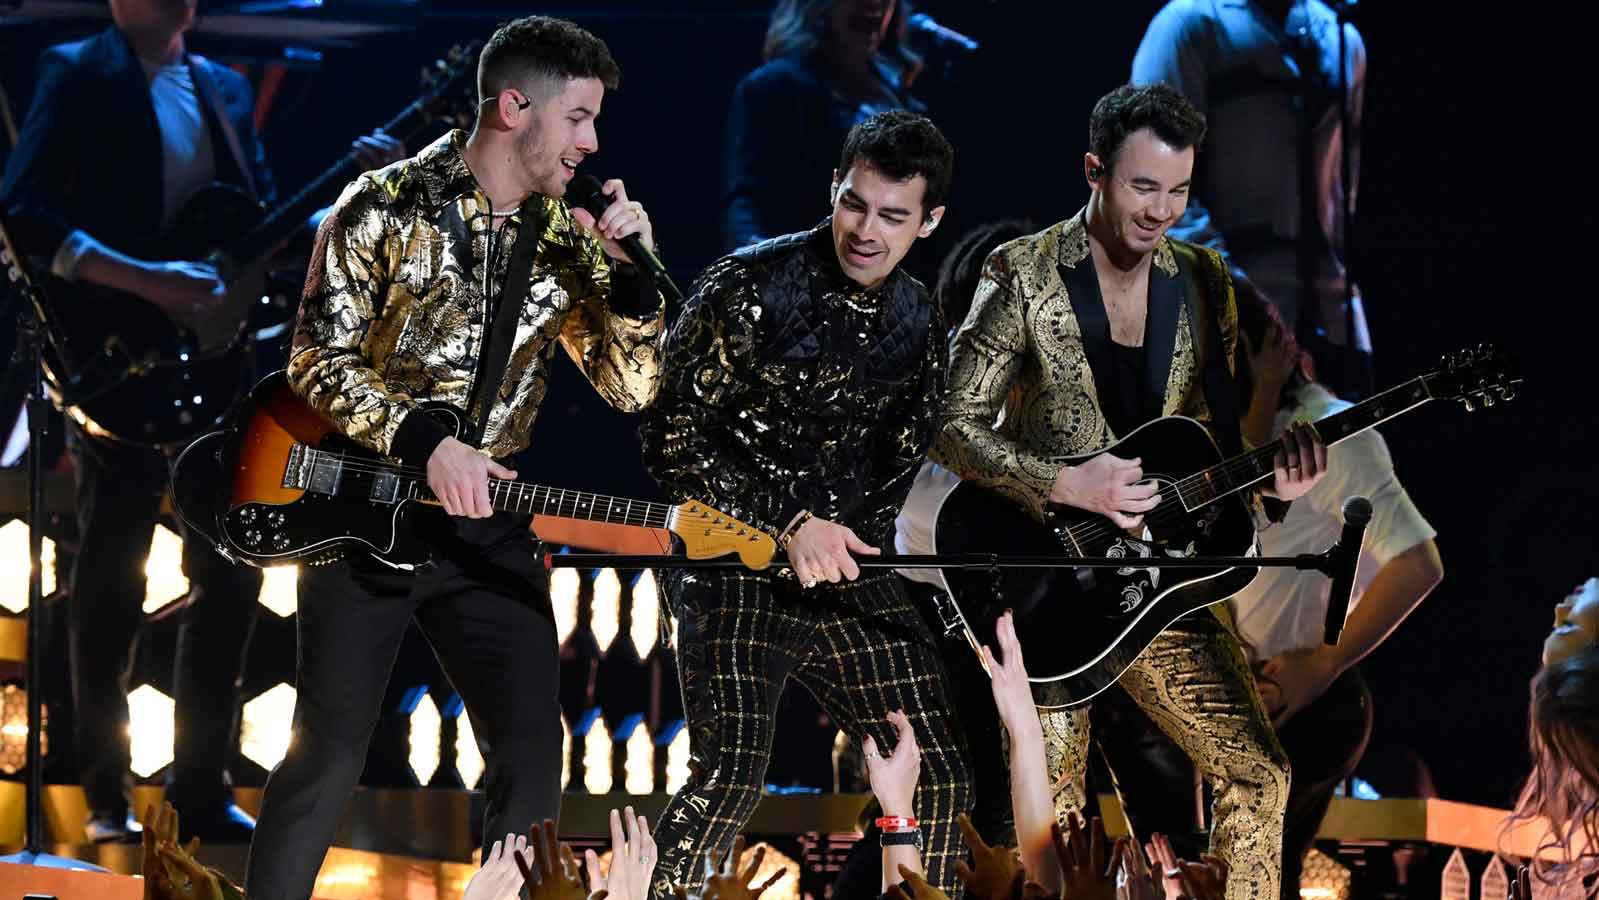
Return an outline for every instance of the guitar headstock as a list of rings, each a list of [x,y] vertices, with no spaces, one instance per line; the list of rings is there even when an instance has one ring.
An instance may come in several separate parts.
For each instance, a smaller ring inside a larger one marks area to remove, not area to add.
[[[444,56],[422,70],[421,77],[423,104],[435,117],[453,128],[471,129],[475,121],[477,108],[476,77],[478,58],[483,42],[478,41],[463,45],[455,45]]]
[[[690,501],[676,507],[676,514],[670,527],[684,542],[686,556],[691,559],[708,559],[736,553],[745,566],[753,570],[763,570],[769,566],[776,551],[776,543],[770,535],[704,504]]]
[[[1488,343],[1445,355],[1435,369],[1421,378],[1431,399],[1459,399],[1468,411],[1475,410],[1478,406],[1487,407],[1513,399],[1522,380],[1515,362],[1508,355]]]

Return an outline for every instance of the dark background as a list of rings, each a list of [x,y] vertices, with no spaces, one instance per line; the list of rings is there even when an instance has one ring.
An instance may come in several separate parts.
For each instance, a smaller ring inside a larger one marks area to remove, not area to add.
[[[1505,806],[1525,770],[1525,690],[1556,600],[1595,571],[1593,358],[1593,325],[1592,80],[1582,68],[1589,24],[1550,4],[1490,8],[1366,0],[1356,16],[1370,53],[1355,273],[1367,302],[1380,386],[1407,379],[1453,349],[1491,340],[1517,355],[1527,381],[1515,404],[1473,414],[1439,403],[1384,426],[1402,480],[1438,531],[1447,579],[1364,665],[1378,704],[1375,755],[1412,750],[1430,767],[1443,798]],[[354,137],[393,115],[414,93],[418,68],[457,41],[486,36],[504,18],[537,11],[572,18],[606,39],[623,69],[622,89],[607,96],[599,128],[602,149],[584,168],[602,177],[621,177],[649,209],[674,277],[684,287],[719,251],[717,218],[723,117],[736,79],[757,64],[768,4],[604,2],[566,5],[329,3],[322,15],[373,18],[397,30],[323,46],[321,64],[291,69],[262,132],[280,187],[292,190],[333,161]],[[1073,214],[1088,196],[1081,174],[1088,111],[1095,99],[1127,78],[1133,51],[1157,3],[927,1],[919,8],[985,44],[984,61],[958,114],[940,120],[957,147],[956,192],[941,230],[948,239],[990,218],[1026,216],[1045,224]],[[539,419],[525,478],[619,495],[648,496],[656,489],[639,466],[634,419],[606,408],[565,364]],[[591,652],[567,647],[568,716],[603,700],[611,727],[647,705],[640,666],[598,666]],[[32,86],[32,59],[43,45],[85,34],[87,27],[11,23],[0,29],[0,73],[20,119]],[[292,624],[279,621],[258,631],[247,691],[261,691],[292,673]],[[253,75],[294,36],[248,41],[201,25],[191,45],[220,58],[250,63]],[[399,676],[443,687],[423,648],[412,643]],[[818,731],[802,700],[786,710],[785,736]],[[670,679],[652,731],[675,716]],[[828,172],[793,174],[815,182],[820,219]]]

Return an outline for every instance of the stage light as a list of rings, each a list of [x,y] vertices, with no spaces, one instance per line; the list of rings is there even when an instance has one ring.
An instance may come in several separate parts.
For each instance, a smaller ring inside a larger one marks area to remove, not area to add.
[[[153,533],[150,551],[145,565],[146,593],[143,608],[144,613],[151,613],[186,594],[189,589],[189,583],[182,570],[182,540],[163,524],[157,524]]]
[[[0,702],[4,706],[0,713],[0,773],[13,776],[25,768],[27,760],[26,745],[29,728],[27,716],[28,695],[25,689],[18,685],[6,685],[0,693]],[[43,719],[40,738],[42,753],[48,753],[48,707],[40,707]]]
[[[686,784],[690,773],[689,761],[690,757],[689,733],[685,724],[680,720],[667,732],[672,735],[667,742],[665,773],[666,779],[666,791],[670,794],[674,794]]]
[[[299,567],[295,565],[265,567],[262,573],[262,582],[257,601],[263,606],[281,618],[286,618],[295,613],[297,608],[297,583]]]
[[[654,648],[659,634],[659,596],[652,570],[645,569],[636,580],[631,591],[632,606],[631,611],[630,638],[640,661],[646,660]]]
[[[410,728],[408,761],[419,784],[425,786],[431,781],[440,764],[442,720],[438,708],[425,688],[419,688],[420,695],[409,716]]]
[[[174,701],[152,686],[145,683],[127,696],[129,711],[129,730],[132,772],[141,777],[149,777],[172,761],[174,741]]]
[[[608,794],[613,788],[612,768],[613,742],[601,711],[597,709],[590,713],[592,720],[585,732],[583,755],[583,783],[586,791],[591,794]]]
[[[601,657],[607,653],[619,632],[621,586],[616,571],[611,568],[605,568],[598,573],[594,580],[591,608],[591,629]]]
[[[485,763],[473,732],[469,717],[463,707],[456,717],[456,726],[457,730],[455,742],[456,762],[456,770],[465,788],[470,789],[475,788],[485,769]]]
[[[1299,891],[1301,900],[1349,900],[1351,887],[1351,874],[1349,870],[1330,857],[1312,848],[1304,857]]]
[[[0,606],[11,612],[20,614],[28,608],[28,581],[30,573],[28,553],[28,528],[23,520],[15,519],[0,528],[0,574]],[[43,591],[47,596],[55,591],[55,545],[47,536],[42,542],[41,556]]]
[[[562,731],[561,771],[560,788],[564,793],[571,780],[571,759],[572,737],[571,731],[563,713],[560,718]]]
[[[624,786],[627,793],[639,795],[654,793],[654,746],[642,716],[635,716],[622,726],[622,732],[628,734],[625,744],[624,773]]]
[[[269,771],[284,759],[293,737],[293,715],[296,698],[296,690],[286,683],[281,682],[243,705],[241,714],[240,751],[244,756]]]
[[[579,607],[580,582],[581,578],[577,570],[572,568],[556,568],[550,574],[549,587],[557,630],[558,646],[563,646],[575,631]]]

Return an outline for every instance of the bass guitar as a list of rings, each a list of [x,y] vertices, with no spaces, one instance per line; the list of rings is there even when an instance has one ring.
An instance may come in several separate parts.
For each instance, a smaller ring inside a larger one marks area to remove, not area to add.
[[[1258,568],[1161,568],[1163,558],[1255,555],[1256,531],[1243,491],[1273,476],[1273,458],[1281,447],[1278,441],[1225,460],[1204,425],[1183,416],[1152,420],[1098,453],[1060,460],[1062,466],[1078,466],[1101,453],[1141,459],[1145,477],[1159,486],[1162,502],[1145,515],[1142,535],[1131,535],[1101,515],[1069,507],[1052,507],[1042,524],[1008,499],[973,482],[956,481],[936,503],[935,549],[938,554],[1063,555],[1127,560],[1122,568],[1016,568],[997,573],[952,569],[941,570],[951,609],[940,610],[951,625],[965,628],[969,639],[994,646],[993,624],[1001,610],[1012,609],[1037,704],[1047,709],[1083,705],[1115,681],[1164,629],[1186,614],[1223,600],[1249,585]],[[1469,409],[1511,399],[1520,380],[1505,355],[1485,346],[1447,356],[1437,368],[1313,424],[1328,446],[1436,399],[1459,399]]]
[[[59,300],[53,311],[71,356],[82,363],[75,368],[54,352],[47,357],[46,372],[66,409],[92,433],[127,444],[152,447],[179,445],[220,426],[250,381],[248,349],[256,332],[284,324],[294,313],[294,297],[267,291],[266,263],[342,185],[360,173],[362,164],[350,153],[269,214],[242,188],[221,182],[206,185],[189,196],[169,233],[143,245],[118,245],[118,249],[140,258],[204,260],[214,265],[228,290],[224,299],[202,312],[177,313],[161,309],[142,297],[94,285],[53,281],[50,294]],[[456,48],[425,71],[422,95],[382,129],[405,142],[413,140],[436,121],[468,125],[475,110],[476,46]]]
[[[429,554],[404,521],[416,504],[439,504],[427,486],[426,473],[369,451],[341,436],[329,422],[290,391],[283,371],[269,375],[248,394],[231,428],[209,434],[192,443],[175,462],[173,495],[186,521],[208,536],[225,555],[258,567],[293,562],[315,565],[362,551],[401,569],[425,563]],[[690,559],[705,559],[735,553],[746,567],[761,570],[770,564],[777,548],[771,535],[696,502],[671,505],[490,478],[489,497],[494,509],[667,530],[679,536]],[[458,411],[446,405],[427,404],[420,413],[435,417],[458,437],[466,424]]]

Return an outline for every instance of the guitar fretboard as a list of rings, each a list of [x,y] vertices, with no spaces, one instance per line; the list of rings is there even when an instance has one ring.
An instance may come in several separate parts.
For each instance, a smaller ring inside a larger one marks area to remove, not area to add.
[[[390,465],[370,457],[301,446],[294,448],[284,479],[285,486],[297,487],[316,494],[366,499],[371,502],[390,504],[406,500],[438,502],[423,477],[410,470]],[[669,528],[674,507],[665,504],[493,478],[489,480],[489,500],[494,509],[652,528]]]
[[[1283,445],[1279,439],[1176,482],[1177,493],[1186,509],[1194,510],[1272,476],[1274,458]],[[1416,407],[1431,399],[1423,378],[1419,377],[1384,391],[1356,405],[1315,422],[1314,427],[1328,447]]]

